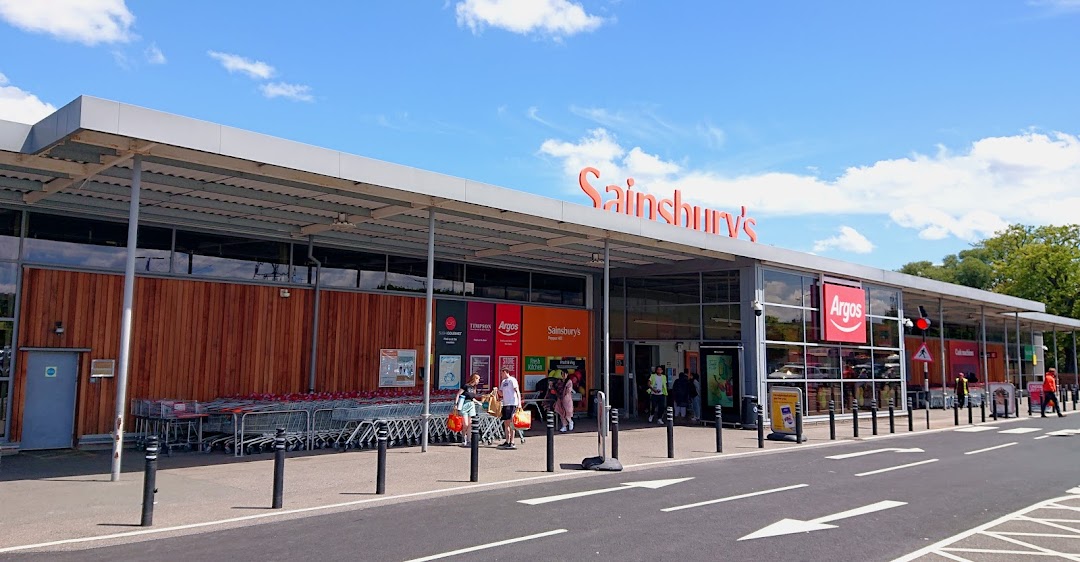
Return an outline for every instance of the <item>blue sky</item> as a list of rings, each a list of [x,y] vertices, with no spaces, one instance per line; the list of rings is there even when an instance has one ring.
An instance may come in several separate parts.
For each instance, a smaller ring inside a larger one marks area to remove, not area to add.
[[[1080,0],[661,2],[638,0],[452,0],[441,2],[306,2],[98,0],[0,0],[0,119],[30,122],[81,94],[94,95],[589,205],[577,182],[578,171],[588,164],[601,170],[601,185],[635,179],[636,188],[665,196],[680,188],[686,198],[718,210],[738,212],[743,204],[756,220],[759,242],[889,269],[919,258],[937,261],[1008,224],[1072,224],[1080,211]]]

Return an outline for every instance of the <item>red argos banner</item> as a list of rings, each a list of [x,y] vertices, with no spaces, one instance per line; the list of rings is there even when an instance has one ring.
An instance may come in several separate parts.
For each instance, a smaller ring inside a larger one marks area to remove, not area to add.
[[[519,377],[521,373],[520,367],[522,310],[521,306],[497,304],[495,310],[495,354],[497,358],[497,370],[509,369],[515,377]]]
[[[860,288],[824,283],[824,296],[822,304],[822,312],[824,331],[824,340],[836,342],[855,343],[867,343],[867,332],[865,320],[866,298],[864,289]]]

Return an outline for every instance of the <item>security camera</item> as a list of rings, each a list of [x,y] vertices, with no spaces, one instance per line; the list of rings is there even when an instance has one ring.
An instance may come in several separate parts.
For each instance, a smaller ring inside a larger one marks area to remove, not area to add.
[[[752,303],[753,311],[754,309],[755,316],[762,316],[764,311],[764,307],[760,301],[754,300]]]

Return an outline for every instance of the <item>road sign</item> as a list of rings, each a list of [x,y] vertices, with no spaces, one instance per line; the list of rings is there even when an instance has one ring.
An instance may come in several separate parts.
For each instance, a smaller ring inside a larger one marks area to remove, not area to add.
[[[902,448],[887,448],[883,449],[879,449],[843,454],[826,457],[827,459],[840,460],[884,452],[909,453],[921,453],[925,451],[919,448],[910,448],[906,449]]]
[[[688,478],[683,478],[660,480],[631,482],[627,482],[615,487],[592,490],[524,500],[520,500],[517,502],[529,505],[537,505],[574,498],[637,488],[657,489],[690,480],[694,478],[690,477]]]
[[[739,541],[756,539],[782,535],[802,533],[833,528],[838,526],[829,524],[831,522],[906,505],[906,502],[888,500],[879,502],[862,507],[806,521],[789,519],[784,519],[743,537]]]
[[[932,363],[933,359],[927,347],[926,343],[923,343],[920,347],[912,357],[912,361],[917,361],[921,362]]]

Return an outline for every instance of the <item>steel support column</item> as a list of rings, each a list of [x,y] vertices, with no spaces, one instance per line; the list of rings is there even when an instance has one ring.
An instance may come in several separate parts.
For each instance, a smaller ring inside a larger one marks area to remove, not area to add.
[[[422,361],[418,363],[423,365],[423,402],[421,448],[421,452],[427,452],[428,448],[430,423],[430,397],[433,363],[431,359],[433,343],[433,297],[435,233],[435,210],[432,206],[429,210],[428,229],[429,227],[428,245],[425,313],[425,335],[424,354]]]
[[[111,481],[115,482],[120,480],[124,432],[124,423],[126,415],[127,390],[131,348],[133,316],[133,301],[135,277],[135,268],[142,168],[142,156],[138,154],[133,156],[130,196],[126,260],[125,265],[120,346],[116,388],[113,453],[111,467]]]

